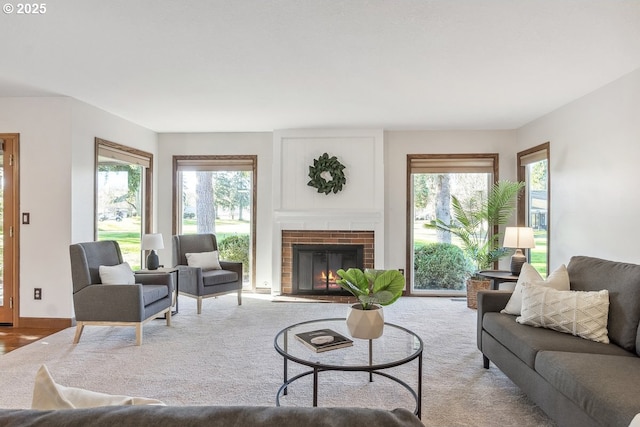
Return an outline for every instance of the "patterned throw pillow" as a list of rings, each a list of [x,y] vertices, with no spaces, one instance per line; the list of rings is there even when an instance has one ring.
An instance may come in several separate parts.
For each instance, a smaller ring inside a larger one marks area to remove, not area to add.
[[[516,284],[515,288],[507,304],[501,313],[515,315],[521,315],[522,297],[522,288],[524,284],[533,283],[539,284],[559,290],[570,290],[570,281],[566,266],[563,264],[555,270],[544,280],[534,267],[528,263],[524,263]]]
[[[517,323],[538,327],[547,328],[598,342],[609,343],[607,327],[609,303],[609,295],[607,290],[585,292],[587,291],[559,291],[548,287],[524,284],[522,292],[522,315],[516,318]]]

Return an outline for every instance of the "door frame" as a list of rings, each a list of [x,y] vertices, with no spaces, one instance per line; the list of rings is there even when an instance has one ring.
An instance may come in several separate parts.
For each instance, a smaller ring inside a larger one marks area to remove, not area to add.
[[[452,296],[456,297],[464,294],[464,291],[444,292],[446,291],[424,292],[413,292],[414,247],[414,237],[413,233],[414,215],[413,180],[413,161],[425,160],[429,160],[433,162],[443,162],[443,171],[449,171],[457,167],[465,168],[465,166],[455,165],[457,161],[459,163],[469,162],[473,163],[477,160],[484,161],[491,161],[491,169],[492,179],[491,183],[497,183],[499,180],[499,153],[462,153],[440,154],[426,154],[406,154],[406,161],[406,247],[405,271],[406,289],[406,295],[413,296]],[[499,229],[496,225],[491,234],[498,233]],[[498,264],[496,261],[493,268],[497,268]]]
[[[172,235],[178,234],[178,221],[181,221],[180,203],[180,199],[182,191],[180,187],[181,182],[178,178],[179,164],[182,161],[202,162],[204,164],[217,162],[221,164],[225,162],[229,162],[230,171],[234,162],[250,162],[252,175],[252,195],[250,237],[250,254],[251,276],[250,276],[251,291],[256,292],[257,288],[256,279],[256,255],[257,251],[256,246],[257,215],[258,159],[258,155],[174,155],[172,161],[173,165],[172,170]]]
[[[19,326],[19,272],[20,258],[19,254],[20,230],[18,223],[20,206],[19,189],[19,133],[0,133],[0,137],[4,142],[4,163],[9,165],[8,170],[5,166],[4,174],[5,184],[3,195],[4,199],[3,207],[4,222],[3,226],[4,234],[4,250],[3,257],[4,275],[3,279],[5,300],[8,304],[10,310],[8,314],[4,312],[5,308],[1,308],[0,323],[9,323],[14,327]],[[9,300],[5,297],[9,294]]]

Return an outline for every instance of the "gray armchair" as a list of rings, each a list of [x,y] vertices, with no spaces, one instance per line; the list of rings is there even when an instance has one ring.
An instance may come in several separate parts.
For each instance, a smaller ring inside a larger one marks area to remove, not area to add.
[[[203,298],[211,297],[236,291],[239,306],[242,302],[242,285],[243,275],[241,262],[220,261],[221,270],[204,270],[199,267],[189,267],[186,256],[187,253],[197,253],[218,251],[216,236],[212,234],[192,234],[190,235],[173,235],[173,254],[174,266],[179,267],[179,294],[197,299],[197,314],[201,313]]]
[[[135,284],[102,284],[99,271],[100,266],[112,266],[122,264],[123,260],[118,243],[114,241],[100,241],[74,244],[70,245],[74,308],[77,326],[73,343],[78,344],[85,325],[108,326],[136,326],[136,344],[141,346],[143,324],[165,313],[167,327],[171,324],[171,310],[173,286],[172,275],[164,273],[135,275]]]

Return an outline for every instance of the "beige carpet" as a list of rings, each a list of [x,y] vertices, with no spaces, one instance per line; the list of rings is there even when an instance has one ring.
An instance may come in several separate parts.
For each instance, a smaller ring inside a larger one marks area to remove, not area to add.
[[[41,364],[46,364],[55,380],[63,385],[79,387],[107,393],[156,398],[170,405],[274,405],[276,392],[282,382],[282,359],[273,348],[273,338],[278,331],[292,323],[324,317],[344,317],[348,305],[335,303],[272,302],[265,296],[246,295],[241,306],[237,306],[235,295],[205,300],[202,316],[195,313],[195,300],[180,297],[180,313],[174,317],[172,327],[166,327],[164,321],[158,320],[146,324],[142,347],[135,346],[134,328],[86,327],[79,345],[72,345],[73,327],[0,357],[0,408],[23,408],[30,407],[34,375]],[[551,426],[555,425],[519,389],[494,366],[487,370],[483,369],[481,355],[476,347],[476,311],[467,308],[465,301],[448,298],[401,298],[397,303],[385,308],[385,320],[414,330],[425,341],[422,408],[425,426]],[[323,373],[320,377],[320,406],[406,407],[413,410],[414,405],[408,392],[392,382],[383,379],[368,383],[366,373]],[[288,396],[282,400],[282,405],[311,406],[311,379],[307,377],[295,383]],[[416,386],[415,364],[394,369],[393,374],[401,377],[411,385]]]

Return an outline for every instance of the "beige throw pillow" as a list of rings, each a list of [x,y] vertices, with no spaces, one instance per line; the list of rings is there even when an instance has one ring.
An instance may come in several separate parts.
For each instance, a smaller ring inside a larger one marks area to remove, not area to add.
[[[565,265],[563,264],[550,274],[548,276],[546,280],[542,278],[535,268],[528,263],[524,263],[513,293],[504,309],[500,312],[506,314],[517,315],[521,315],[522,299],[522,288],[524,284],[533,283],[559,290],[570,290],[570,285],[569,276]]]
[[[544,286],[531,285],[525,284],[522,291],[522,315],[516,318],[517,323],[533,326],[552,329],[560,332],[567,333],[597,342],[609,343],[607,327],[609,303],[609,295],[607,290],[586,292],[582,291],[560,291]]]
[[[99,266],[99,273],[102,284],[115,285],[124,285],[135,284],[135,276],[130,266],[126,261],[124,263],[112,266],[105,266],[103,265]]]
[[[32,409],[45,410],[84,408],[118,405],[165,405],[161,400],[106,394],[73,387],[66,387],[58,384],[54,381],[45,365],[41,365],[36,375],[32,403]]]
[[[221,269],[219,261],[218,251],[210,251],[212,252],[190,253],[186,253],[185,256],[187,260],[188,266],[193,267],[198,267],[204,270],[210,270]]]

